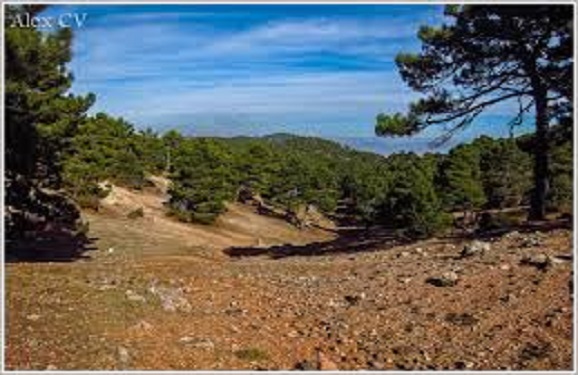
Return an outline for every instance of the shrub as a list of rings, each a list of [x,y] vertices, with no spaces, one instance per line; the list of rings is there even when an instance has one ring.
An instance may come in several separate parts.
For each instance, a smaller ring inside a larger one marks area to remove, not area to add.
[[[507,230],[520,224],[522,219],[519,217],[519,213],[513,212],[510,213],[504,212],[495,213],[483,212],[480,217],[478,227],[478,231],[483,232],[493,231],[500,230]]]
[[[255,361],[264,360],[268,358],[269,357],[267,353],[260,349],[256,348],[249,348],[247,349],[243,349],[239,350],[234,353],[237,358],[249,361]]]
[[[140,207],[128,213],[127,216],[130,219],[135,219],[144,217],[144,211],[142,207]]]

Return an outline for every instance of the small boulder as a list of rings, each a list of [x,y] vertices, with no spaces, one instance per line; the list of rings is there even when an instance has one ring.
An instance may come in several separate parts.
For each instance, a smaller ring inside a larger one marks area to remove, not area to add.
[[[154,284],[148,289],[150,293],[156,296],[160,299],[161,305],[164,310],[170,312],[182,312],[187,313],[192,311],[192,306],[185,297],[184,293],[182,288],[178,288],[161,286]]]
[[[537,269],[545,271],[552,267],[555,263],[551,257],[545,254],[539,254],[535,255],[532,255],[522,258],[520,264],[525,265],[536,267]]]
[[[491,250],[491,246],[490,243],[476,240],[470,243],[465,245],[460,254],[462,258],[470,257],[480,255],[482,255]]]
[[[146,302],[146,298],[143,296],[129,289],[130,290],[126,290],[125,295],[127,299],[128,300],[132,302]]]
[[[426,279],[426,283],[430,284],[437,287],[449,287],[454,286],[458,283],[459,277],[455,272],[446,272],[440,276],[434,277],[430,277]]]

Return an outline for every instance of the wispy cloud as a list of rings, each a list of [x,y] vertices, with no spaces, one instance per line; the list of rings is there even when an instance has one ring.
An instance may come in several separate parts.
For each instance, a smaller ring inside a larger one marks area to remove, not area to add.
[[[294,21],[276,21],[233,35],[225,37],[208,46],[203,52],[210,55],[217,54],[262,54],[325,52],[345,53],[355,51],[360,51],[359,46],[377,41],[386,42],[410,37],[415,34],[415,30],[410,24],[395,21],[384,26],[383,22],[356,20],[338,20],[326,18]],[[374,50],[373,55],[378,52]]]
[[[74,47],[75,55],[71,66],[76,78],[73,89],[78,92],[96,92],[98,100],[94,110],[101,110],[125,117],[139,125],[157,127],[180,125],[196,133],[225,135],[262,134],[273,131],[283,131],[331,137],[372,137],[376,113],[403,111],[416,96],[402,82],[393,61],[398,51],[417,50],[419,44],[415,35],[419,24],[440,22],[442,13],[439,6],[316,6],[261,7],[257,6],[131,6],[76,6],[53,7],[52,12],[64,11],[89,12],[87,27],[77,30]]]

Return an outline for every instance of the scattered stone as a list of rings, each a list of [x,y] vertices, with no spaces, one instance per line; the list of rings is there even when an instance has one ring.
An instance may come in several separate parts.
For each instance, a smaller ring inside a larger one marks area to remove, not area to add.
[[[361,300],[365,299],[366,296],[365,293],[361,293],[360,295],[346,295],[344,298],[347,303],[351,306],[357,305]]]
[[[446,321],[455,325],[462,326],[472,326],[478,323],[479,320],[472,315],[473,314],[465,313],[460,313],[462,314],[454,313],[448,313],[445,318]]]
[[[29,314],[31,315],[27,315],[26,318],[31,321],[36,321],[40,319],[41,317],[41,315],[37,314]]]
[[[455,366],[456,369],[461,370],[467,369],[471,369],[476,365],[472,362],[466,361],[457,361],[454,366]]]
[[[448,287],[455,286],[459,280],[459,276],[454,272],[447,272],[442,275],[437,277],[430,277],[426,279],[426,283],[433,285],[437,287]]]
[[[140,320],[140,321],[135,324],[135,325],[131,327],[133,330],[142,331],[149,331],[153,329],[154,328],[153,325],[144,320]]]
[[[398,258],[405,257],[409,256],[410,254],[409,252],[405,251],[402,252],[398,254]]]
[[[146,298],[129,289],[130,290],[126,290],[125,295],[128,300],[134,302],[142,302],[142,303],[146,302]]]
[[[370,370],[382,370],[386,368],[385,364],[381,362],[370,360],[372,361],[368,361],[367,365]]]
[[[520,233],[517,231],[514,231],[507,233],[504,237],[508,239],[515,238],[520,236]]]
[[[299,332],[298,332],[294,330],[292,331],[290,331],[286,336],[290,338],[296,338],[300,336]]]
[[[335,301],[334,299],[330,299],[327,304],[330,307],[336,308],[339,307],[344,307],[348,305],[348,303],[344,301]]]
[[[545,254],[539,254],[535,255],[532,255],[522,258],[520,264],[525,265],[536,267],[537,269],[545,271],[552,267],[554,263],[551,257]]]
[[[212,340],[205,338],[196,338],[188,336],[184,336],[179,339],[179,342],[188,346],[201,349],[209,350],[214,349],[215,346]]]
[[[506,271],[510,270],[511,268],[512,267],[508,264],[502,264],[501,266],[500,264],[500,269]]]
[[[316,365],[313,361],[305,360],[302,361],[297,363],[294,368],[295,370],[308,371],[314,371],[318,370],[317,366]]]
[[[164,286],[152,285],[149,289],[149,291],[160,299],[162,307],[165,311],[172,312],[183,312],[187,313],[191,311],[192,307],[188,301],[184,296],[184,294],[181,288],[165,287]]]
[[[520,244],[520,247],[530,248],[531,247],[538,247],[542,245],[542,239],[538,232],[534,234],[530,234],[524,237],[523,238]]]
[[[516,300],[516,296],[513,294],[509,293],[499,298],[501,302],[506,303],[513,302]]]
[[[547,342],[540,342],[536,343],[527,343],[521,350],[519,354],[520,361],[526,362],[538,359],[542,359],[548,357],[553,348],[551,344]]]
[[[318,367],[317,369],[321,371],[338,371],[339,369],[337,365],[327,357],[324,353],[319,350],[317,352],[317,363]]]
[[[50,364],[44,369],[47,371],[56,371],[58,369],[57,366],[53,365],[54,364]]]
[[[124,347],[120,346],[117,349],[118,358],[121,363],[121,364],[125,365],[129,363],[130,359],[130,355],[128,351],[129,350]]]
[[[462,258],[470,257],[484,254],[490,251],[491,247],[490,243],[477,240],[475,240],[470,243],[465,245],[460,254]]]

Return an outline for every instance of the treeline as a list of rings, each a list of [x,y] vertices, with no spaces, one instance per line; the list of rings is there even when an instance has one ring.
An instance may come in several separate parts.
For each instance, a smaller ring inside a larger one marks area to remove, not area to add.
[[[413,153],[398,153],[387,157],[354,150],[323,139],[280,134],[259,138],[244,137],[232,138],[186,138],[174,130],[160,135],[150,130],[138,131],[124,120],[99,114],[86,120],[72,139],[73,150],[63,164],[65,185],[83,205],[96,208],[99,198],[106,194],[98,184],[105,180],[136,189],[144,187],[147,174],[164,174],[172,181],[168,205],[171,214],[186,222],[211,223],[226,209],[225,202],[237,201],[240,193],[258,196],[267,204],[288,212],[295,212],[301,207],[312,204],[331,218],[366,225],[384,225],[402,230],[410,236],[429,236],[442,230],[452,223],[449,214],[457,211],[471,213],[481,210],[517,207],[527,204],[532,188],[531,136],[509,139],[495,139],[485,136],[454,148],[447,154],[429,153],[421,156]],[[550,210],[570,211],[572,199],[572,150],[571,137],[561,137],[562,141],[553,144],[551,194],[549,200]]]
[[[226,209],[225,202],[237,199],[240,191],[260,196],[266,203],[287,211],[295,211],[304,205],[314,205],[330,217],[367,225],[385,225],[399,229],[413,236],[427,236],[442,230],[450,223],[449,213],[457,211],[472,212],[480,209],[513,207],[526,204],[531,190],[531,150],[535,149],[533,135],[511,140],[494,140],[484,136],[470,144],[456,147],[448,154],[398,154],[387,157],[352,150],[326,140],[280,135],[261,138],[186,138],[174,130],[160,135],[150,130],[138,131],[128,122],[105,114],[87,115],[95,99],[94,95],[79,96],[70,93],[73,77],[67,66],[71,59],[71,29],[42,32],[33,28],[8,27],[12,17],[24,14],[34,17],[44,9],[46,5],[11,5],[6,7],[5,30],[5,112],[6,126],[5,165],[5,235],[9,242],[25,238],[38,239],[38,233],[56,232],[74,237],[83,235],[87,227],[81,223],[80,206],[98,208],[98,201],[108,193],[100,183],[106,180],[136,189],[144,187],[149,174],[163,174],[171,178],[169,212],[183,221],[211,223]],[[569,210],[572,206],[572,136],[559,130],[551,136],[550,191],[547,202],[552,210]]]

